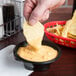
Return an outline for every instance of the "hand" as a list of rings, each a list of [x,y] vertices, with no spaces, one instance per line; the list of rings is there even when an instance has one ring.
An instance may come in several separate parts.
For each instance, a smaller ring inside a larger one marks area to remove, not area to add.
[[[29,24],[33,25],[38,21],[42,22],[48,19],[49,17],[49,13],[50,9],[51,11],[56,8],[63,4],[65,1],[66,0],[25,0],[24,9],[24,15],[27,21],[28,19],[29,23]]]

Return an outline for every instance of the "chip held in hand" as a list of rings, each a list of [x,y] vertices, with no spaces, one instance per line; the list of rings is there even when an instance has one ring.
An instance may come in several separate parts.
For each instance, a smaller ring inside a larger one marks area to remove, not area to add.
[[[26,38],[27,41],[29,45],[31,45],[33,48],[38,49],[41,47],[42,40],[44,35],[44,26],[39,22],[38,22],[34,25],[33,26],[29,25],[27,21],[25,21],[23,27],[23,33]]]

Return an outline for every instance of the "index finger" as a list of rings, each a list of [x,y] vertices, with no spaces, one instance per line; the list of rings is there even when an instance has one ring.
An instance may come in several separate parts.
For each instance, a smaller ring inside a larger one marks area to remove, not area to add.
[[[29,21],[29,18],[34,7],[34,5],[32,1],[33,0],[25,0],[24,7],[24,15],[27,21],[28,19]]]

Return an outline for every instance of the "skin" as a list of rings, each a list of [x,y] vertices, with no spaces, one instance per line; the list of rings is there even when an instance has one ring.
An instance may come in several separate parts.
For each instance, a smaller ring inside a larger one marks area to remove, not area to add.
[[[24,7],[24,15],[26,19],[29,23],[31,25],[33,25],[38,21],[42,22],[48,19],[49,17],[49,13],[50,15],[49,11],[51,11],[56,8],[62,5],[65,1],[66,0],[25,0]]]

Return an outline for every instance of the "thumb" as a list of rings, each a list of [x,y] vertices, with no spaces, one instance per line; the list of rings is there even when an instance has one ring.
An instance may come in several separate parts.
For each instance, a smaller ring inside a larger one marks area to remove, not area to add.
[[[29,24],[34,25],[37,21],[41,20],[41,18],[46,10],[46,6],[42,4],[43,5],[37,5],[36,7],[31,14],[29,20]]]

